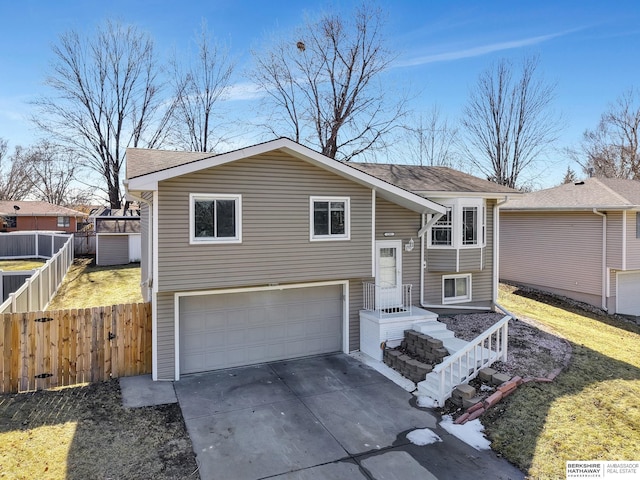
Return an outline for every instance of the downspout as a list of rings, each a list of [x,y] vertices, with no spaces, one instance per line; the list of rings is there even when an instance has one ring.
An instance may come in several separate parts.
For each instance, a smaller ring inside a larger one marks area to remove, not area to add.
[[[606,256],[607,242],[607,215],[604,213],[598,211],[597,208],[593,208],[593,213],[602,217],[603,221],[602,234],[602,290],[601,294],[602,296],[602,308],[604,311],[608,311],[606,299],[607,268],[606,267],[607,260]]]
[[[493,253],[493,287],[492,302],[495,307],[513,318],[517,317],[498,303],[499,267],[499,255],[500,231],[499,212],[499,208],[508,201],[509,197],[505,196],[503,200],[497,201],[493,208],[493,228],[494,232]]]

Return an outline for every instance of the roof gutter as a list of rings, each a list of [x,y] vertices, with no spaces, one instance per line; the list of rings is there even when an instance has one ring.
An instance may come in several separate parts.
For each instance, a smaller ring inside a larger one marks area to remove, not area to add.
[[[602,286],[601,294],[602,298],[602,308],[604,311],[608,311],[606,299],[607,299],[606,295],[607,289],[606,290],[607,278],[607,266],[606,268],[607,260],[606,254],[607,250],[607,215],[604,213],[598,211],[597,208],[593,208],[592,211],[595,215],[601,216],[603,221],[602,224],[602,276],[601,280]]]

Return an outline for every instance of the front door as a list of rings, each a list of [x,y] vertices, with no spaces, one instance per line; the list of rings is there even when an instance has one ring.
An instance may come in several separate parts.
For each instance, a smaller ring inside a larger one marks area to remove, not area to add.
[[[398,240],[376,241],[376,293],[375,297],[376,309],[382,309],[398,307],[402,307],[402,260],[401,256],[402,246],[402,242]]]

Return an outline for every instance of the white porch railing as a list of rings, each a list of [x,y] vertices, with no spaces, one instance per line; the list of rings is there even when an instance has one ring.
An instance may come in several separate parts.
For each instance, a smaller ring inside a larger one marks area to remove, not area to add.
[[[380,317],[401,313],[408,315],[412,315],[412,284],[404,284],[397,287],[380,285],[373,282],[365,281],[363,284],[363,310],[374,312]]]
[[[430,394],[435,393],[437,404],[442,406],[457,385],[467,382],[476,377],[481,369],[489,366],[497,360],[507,361],[508,321],[513,317],[506,316],[497,323],[479,335],[465,347],[445,359],[442,363],[435,366],[432,372],[428,374],[425,381],[427,389],[430,383],[432,387],[436,387],[437,391]]]

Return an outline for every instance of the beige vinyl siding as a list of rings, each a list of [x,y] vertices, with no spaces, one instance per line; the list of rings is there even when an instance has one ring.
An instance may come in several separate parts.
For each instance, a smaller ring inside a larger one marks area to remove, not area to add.
[[[359,350],[360,346],[360,322],[359,313],[363,306],[363,281],[373,280],[370,278],[365,278],[361,279],[352,279],[349,283],[349,351]]]
[[[97,253],[96,264],[102,266],[118,265],[129,264],[129,235],[120,235],[98,234],[97,237]]]
[[[558,212],[541,213],[535,212],[501,212],[500,221],[500,278],[503,280],[565,291],[591,295],[601,295],[602,281],[602,217],[589,212],[578,212],[574,213]]]
[[[638,217],[640,213],[632,211],[626,213],[627,217],[627,259],[627,269],[632,270],[640,269],[640,238],[637,237],[640,235],[640,225],[638,222]]]
[[[623,212],[607,212],[607,266],[610,268],[619,269],[623,269]],[[598,217],[601,223],[602,221],[602,217]],[[600,227],[600,232],[602,232]]]
[[[242,160],[162,182],[159,186],[159,271],[158,288],[162,291],[188,290],[281,283],[291,283],[350,278],[371,275],[371,191],[348,180],[282,153],[272,152],[267,154]],[[189,245],[189,193],[242,194],[242,244]],[[351,239],[347,241],[310,241],[310,223],[309,200],[311,196],[350,196],[350,225]]]
[[[427,270],[430,272],[451,272],[457,270],[458,260],[458,253],[456,249],[439,249],[427,248],[426,253]]]
[[[442,277],[447,275],[471,273],[472,302],[465,302],[465,305],[477,305],[488,306],[493,299],[493,208],[496,201],[486,200],[486,222],[485,227],[486,243],[484,248],[460,249],[459,268],[456,272],[455,261],[456,250],[434,249],[426,247],[426,255],[427,267],[425,275],[424,297],[427,304],[433,304],[437,305],[442,303]],[[447,265],[438,262],[443,257],[445,252],[454,256],[453,264]],[[435,267],[432,262],[436,263]]]
[[[459,271],[464,272],[478,271],[482,270],[483,266],[483,252],[484,248],[469,248],[465,249],[460,249],[459,254]]]
[[[617,288],[617,272],[613,269],[608,269],[609,282],[609,286],[607,294],[607,308],[609,313],[615,313],[616,308]],[[602,300],[598,299],[597,303],[595,302],[587,302],[589,303],[600,306]]]
[[[402,284],[412,284],[414,287],[414,293],[418,292],[420,277],[420,240],[417,236],[417,233],[421,227],[421,215],[378,197],[376,200],[376,241],[391,240],[398,240],[402,242]],[[410,252],[405,251],[404,246],[413,238],[414,242],[414,249]],[[384,237],[385,232],[389,233],[393,232],[395,236],[389,237]],[[417,305],[420,299],[414,296],[413,303]]]
[[[157,294],[157,324],[156,328],[157,340],[157,374],[158,380],[175,380],[175,343],[174,339],[175,333],[174,308],[174,296],[172,292],[162,292]]]

